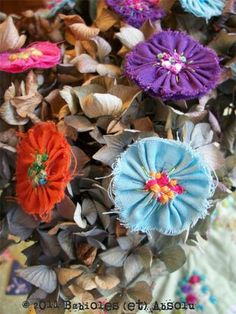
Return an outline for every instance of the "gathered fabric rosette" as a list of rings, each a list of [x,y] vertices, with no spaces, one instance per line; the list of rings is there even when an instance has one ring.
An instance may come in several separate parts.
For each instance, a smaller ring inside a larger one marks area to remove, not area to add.
[[[226,3],[226,1],[224,0],[180,0],[182,6],[186,11],[191,13],[198,17],[202,17],[207,19],[207,20],[214,16],[218,16],[221,15],[223,10]]]
[[[149,19],[152,21],[155,21],[162,18],[165,14],[164,10],[163,9],[159,7],[158,2],[160,1],[150,0],[106,0],[108,6],[112,9],[124,19],[124,21],[133,26],[139,28],[141,27],[143,23]]]
[[[160,97],[166,100],[173,99],[188,99],[197,98],[205,94],[216,87],[220,72],[219,60],[214,51],[203,46],[185,33],[176,31],[163,31],[152,36],[149,40],[142,42],[135,46],[131,52],[126,57],[124,70],[127,76],[131,79],[144,90],[148,92],[155,97]]]
[[[37,124],[26,133],[20,134],[21,139],[17,147],[16,178],[16,190],[17,200],[25,211],[30,214],[39,215],[42,220],[49,221],[51,217],[51,211],[54,205],[62,200],[64,196],[64,191],[71,178],[70,168],[71,160],[71,149],[63,135],[59,133],[54,123],[50,122],[45,122]]]
[[[51,68],[59,63],[61,57],[61,53],[59,48],[58,48],[57,44],[49,42],[34,42],[30,46],[13,51],[9,52],[4,52],[0,53],[0,71],[12,73],[16,73],[23,72],[29,69],[38,68],[44,69]]]
[[[214,184],[210,169],[201,157],[188,145],[178,141],[168,140],[155,137],[151,137],[139,141],[130,146],[121,156],[116,165],[113,172],[114,176],[113,189],[115,203],[122,221],[129,228],[134,231],[138,231],[147,232],[155,230],[168,235],[178,235],[195,224],[200,218],[204,218],[210,205],[209,201],[214,191]]]

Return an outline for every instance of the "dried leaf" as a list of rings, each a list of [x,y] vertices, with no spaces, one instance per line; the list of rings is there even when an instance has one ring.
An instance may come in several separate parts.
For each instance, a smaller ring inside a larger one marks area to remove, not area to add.
[[[125,46],[130,49],[131,49],[139,43],[145,40],[144,35],[140,30],[131,26],[120,27],[120,32],[115,35],[122,43]]]
[[[117,247],[110,249],[100,254],[99,253],[99,258],[105,263],[111,266],[117,267],[121,267],[123,264],[127,256],[127,252],[122,250],[120,247]]]
[[[71,25],[69,25],[69,27],[71,31],[75,37],[76,39],[81,40],[87,40],[92,38],[98,35],[99,31],[100,31],[99,28],[91,27],[88,26],[82,23],[75,23]]]
[[[95,276],[95,282],[100,289],[106,290],[110,290],[114,288],[120,283],[120,279],[114,275],[108,274],[109,275],[105,275]]]
[[[222,152],[216,147],[214,143],[199,147],[196,151],[201,155],[204,161],[208,163],[211,168],[215,170],[221,167],[224,163],[224,157]]]
[[[14,24],[13,20],[11,16],[9,16],[4,22],[0,24],[0,52],[9,51],[21,48],[24,44],[26,40],[26,36],[25,35],[19,36],[19,34]]]
[[[124,271],[125,277],[127,282],[131,282],[132,280],[136,278],[143,268],[143,265],[141,260],[138,255],[134,254],[130,254],[126,259],[124,262]]]
[[[74,220],[79,227],[83,229],[86,228],[87,224],[86,220],[82,218],[81,213],[82,209],[80,204],[78,202],[76,208],[74,215]]]
[[[182,246],[177,245],[177,246],[165,248],[161,254],[160,253],[159,257],[165,264],[169,272],[173,272],[180,268],[185,262],[186,260],[185,252],[184,251],[181,247]]]
[[[100,32],[104,32],[111,28],[118,20],[118,18],[116,14],[115,14],[111,11],[105,8],[103,8],[99,15],[97,17],[95,21],[95,25],[102,31]]]
[[[142,281],[135,283],[135,286],[132,287],[127,290],[127,294],[134,300],[136,301],[141,300],[146,300],[144,301],[148,304],[151,302],[152,298],[152,292],[151,288],[146,282]]]
[[[77,58],[71,61],[75,64],[79,72],[82,73],[92,73],[97,72],[97,68],[98,62],[92,58],[92,57],[87,54],[81,54],[80,56],[76,57]]]
[[[57,285],[57,277],[55,271],[45,265],[40,265],[38,266],[34,266],[30,267],[17,271],[17,275],[23,278],[35,286],[40,288],[48,293],[51,293],[56,289]]]
[[[87,266],[91,266],[93,263],[96,257],[97,253],[97,248],[94,247],[87,243],[79,243],[76,248],[76,254],[77,258],[81,261]]]
[[[82,116],[75,115],[72,115],[65,117],[64,122],[65,120],[66,125],[68,125],[72,127],[78,131],[76,132],[85,132],[90,131],[94,129],[94,126],[86,117]]]
[[[91,118],[109,115],[113,115],[114,116],[120,113],[122,109],[122,100],[119,98],[115,96],[109,94],[105,94],[96,93],[88,95],[81,105],[82,109],[87,116]]]
[[[110,54],[112,50],[112,48],[110,44],[103,38],[99,36],[97,36],[91,39],[95,42],[95,43],[97,47],[97,54],[98,58],[100,61],[104,61],[104,58]]]
[[[107,77],[115,78],[121,75],[121,69],[117,66],[110,64],[98,64],[96,70],[99,75],[104,76],[109,76]]]
[[[66,285],[69,281],[79,276],[83,273],[83,271],[82,269],[78,269],[62,268],[59,268],[55,269],[59,283],[62,285]]]
[[[78,111],[77,98],[73,89],[71,86],[64,86],[62,90],[59,92],[61,97],[64,99],[70,110],[71,114],[75,115]]]

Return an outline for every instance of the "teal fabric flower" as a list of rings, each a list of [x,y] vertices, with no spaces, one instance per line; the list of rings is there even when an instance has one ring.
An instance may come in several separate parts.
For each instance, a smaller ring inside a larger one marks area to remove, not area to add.
[[[211,175],[211,171],[202,159],[200,155],[193,150],[190,146],[179,141],[175,141],[163,139],[156,137],[151,137],[139,141],[131,145],[121,156],[114,168],[113,172],[114,176],[112,188],[115,204],[118,210],[122,222],[133,231],[137,231],[148,232],[152,230],[156,230],[163,234],[172,235],[177,235],[195,224],[199,218],[204,218],[207,214],[207,210],[210,204],[209,199],[212,195],[214,191],[213,179]]]
[[[226,0],[180,0],[182,6],[186,11],[194,14],[195,16],[200,17],[206,18],[207,20],[214,16],[218,16],[221,15],[225,5]]]

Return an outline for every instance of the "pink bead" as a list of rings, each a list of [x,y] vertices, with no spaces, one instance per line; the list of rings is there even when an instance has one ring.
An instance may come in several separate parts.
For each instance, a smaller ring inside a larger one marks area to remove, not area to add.
[[[194,284],[198,283],[199,281],[200,283],[201,278],[197,275],[192,275],[189,280],[189,283]]]
[[[188,305],[189,304],[196,304],[198,300],[199,299],[195,296],[196,295],[191,294],[187,295],[186,299]]]

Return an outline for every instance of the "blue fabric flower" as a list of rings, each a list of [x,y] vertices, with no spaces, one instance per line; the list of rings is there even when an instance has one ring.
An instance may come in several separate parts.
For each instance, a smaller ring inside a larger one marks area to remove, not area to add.
[[[206,18],[207,20],[214,16],[216,16],[221,15],[226,1],[224,0],[180,0],[182,7],[188,12],[192,12],[195,16],[200,17]]]
[[[205,218],[209,205],[209,199],[212,195],[214,190],[213,181],[210,170],[200,156],[189,146],[179,141],[175,141],[163,139],[156,137],[151,137],[139,141],[130,146],[121,156],[113,170],[114,177],[112,186],[114,195],[115,204],[119,212],[120,217],[123,223],[132,230],[146,232],[153,230],[157,230],[161,233],[171,235],[177,235],[195,224],[199,218]]]

